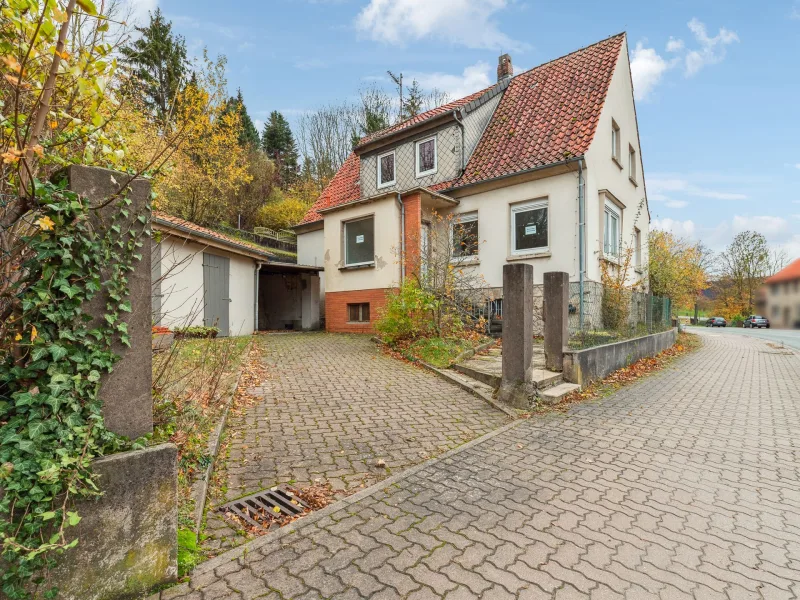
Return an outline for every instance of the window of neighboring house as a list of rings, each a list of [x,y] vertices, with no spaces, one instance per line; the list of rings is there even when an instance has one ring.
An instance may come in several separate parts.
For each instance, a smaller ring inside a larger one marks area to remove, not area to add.
[[[353,304],[347,304],[348,312],[348,322],[355,323],[368,323],[370,320],[370,307],[369,303],[355,303]]]
[[[432,174],[437,171],[437,152],[436,137],[432,137],[418,142],[416,142],[416,177],[420,177]]]
[[[604,243],[603,250],[605,255],[609,257],[618,258],[619,254],[620,224],[620,215],[616,208],[611,205],[607,202],[605,206],[604,217]]]
[[[345,261],[345,266],[354,266],[374,263],[374,217],[370,216],[369,217],[344,223],[344,239]]]
[[[779,293],[779,285],[775,284],[773,285],[771,285],[770,288],[772,295],[778,295]]]
[[[377,160],[377,187],[380,188],[389,186],[396,183],[396,175],[395,152],[392,151],[384,154],[378,155]]]
[[[780,307],[776,306],[773,306],[772,309],[772,314],[773,318],[778,318],[780,314]]]
[[[642,265],[642,257],[641,236],[641,232],[638,228],[634,228],[634,239],[635,247],[634,251],[635,267],[637,269],[641,269]]]
[[[637,180],[637,161],[636,152],[632,146],[629,146],[629,176],[631,181],[635,184]]]
[[[456,215],[452,222],[450,234],[453,251],[452,255],[454,259],[460,259],[478,256],[479,243],[478,212]]]
[[[620,129],[616,122],[612,118],[612,158],[619,162],[621,158],[621,142]]]
[[[548,249],[548,200],[539,200],[538,201],[517,205],[511,207],[511,246],[513,254],[527,254],[545,251]]]

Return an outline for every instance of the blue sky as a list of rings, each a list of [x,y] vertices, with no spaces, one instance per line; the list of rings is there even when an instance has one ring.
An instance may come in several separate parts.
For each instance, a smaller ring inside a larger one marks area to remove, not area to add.
[[[689,0],[600,2],[577,0],[566,3],[523,0],[234,0],[224,3],[201,0],[133,0],[140,15],[159,5],[196,56],[206,46],[212,55],[227,55],[229,89],[241,88],[251,117],[262,122],[271,110],[281,110],[293,124],[304,111],[354,98],[360,89],[373,81],[388,87],[385,70],[402,71],[408,80],[415,76],[425,88],[441,88],[457,98],[493,82],[499,51],[511,53],[516,73],[621,31],[628,32],[635,86],[643,157],[653,224],[705,242],[720,251],[737,231],[754,228],[788,251],[791,258],[800,257],[800,62],[800,0],[730,1]]]

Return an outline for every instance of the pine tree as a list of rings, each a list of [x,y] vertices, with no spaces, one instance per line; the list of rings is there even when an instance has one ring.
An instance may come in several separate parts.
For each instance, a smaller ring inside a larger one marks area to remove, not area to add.
[[[187,58],[184,37],[172,33],[172,23],[166,20],[159,8],[154,13],[150,13],[150,24],[146,27],[135,27],[141,36],[129,45],[120,48],[124,62],[131,71],[132,78],[129,91],[142,97],[146,105],[154,114],[159,121],[163,122],[167,119],[176,96],[185,87],[189,65]]]
[[[275,163],[278,168],[278,175],[281,187],[285,189],[292,185],[296,180],[298,175],[298,152],[290,126],[282,114],[277,111],[273,111],[263,129],[261,140],[262,149]]]
[[[260,137],[256,128],[246,109],[243,99],[241,88],[237,92],[237,96],[229,98],[226,103],[225,112],[238,112],[240,124],[239,145],[246,148],[250,147],[255,148],[260,148]]]
[[[413,80],[411,86],[407,89],[407,93],[404,98],[401,113],[401,119],[404,120],[414,117],[423,112],[423,107],[425,100],[424,94],[417,81],[418,80]]]

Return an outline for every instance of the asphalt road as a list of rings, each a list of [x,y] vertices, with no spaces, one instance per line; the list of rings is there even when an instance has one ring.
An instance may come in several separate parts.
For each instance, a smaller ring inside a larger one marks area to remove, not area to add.
[[[781,343],[785,346],[800,350],[800,330],[771,329],[745,329],[741,327],[736,328],[732,327],[726,327],[724,328],[713,328],[713,332],[728,335],[739,335],[755,337],[761,339],[780,344]]]

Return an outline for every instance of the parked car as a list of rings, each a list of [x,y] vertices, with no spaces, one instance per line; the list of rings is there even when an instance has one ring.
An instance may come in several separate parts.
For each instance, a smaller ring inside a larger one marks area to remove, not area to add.
[[[706,327],[727,327],[727,322],[724,318],[720,317],[710,317],[706,322]]]
[[[743,323],[743,328],[770,328],[770,323],[768,319],[762,316],[756,315],[752,315],[747,317]]]

